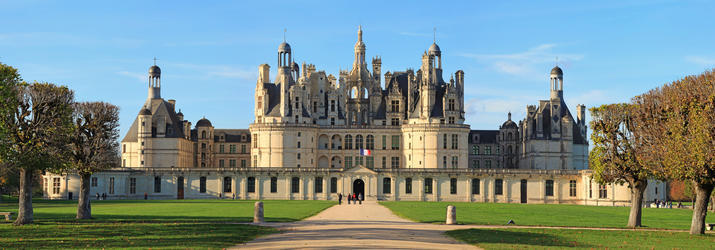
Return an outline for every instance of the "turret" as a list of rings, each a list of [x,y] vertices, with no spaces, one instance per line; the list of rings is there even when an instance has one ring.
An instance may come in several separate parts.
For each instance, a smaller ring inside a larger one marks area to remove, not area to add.
[[[161,70],[156,64],[152,66],[151,66],[149,70],[149,80],[148,99],[157,99],[161,98],[160,92],[161,82]]]
[[[563,73],[562,69],[557,66],[556,66],[551,70],[550,77],[550,93],[551,99],[555,99],[564,97],[563,96]]]

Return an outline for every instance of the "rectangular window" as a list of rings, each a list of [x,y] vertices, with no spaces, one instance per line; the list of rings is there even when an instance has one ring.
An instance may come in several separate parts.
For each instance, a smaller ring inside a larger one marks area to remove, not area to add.
[[[255,177],[248,177],[247,180],[247,192],[250,193],[255,193],[255,189],[256,185]]]
[[[337,193],[337,179],[336,177],[332,177],[330,181],[330,193]]]
[[[154,181],[154,193],[161,193],[161,177],[159,176],[155,176]]]
[[[411,194],[412,192],[412,179],[410,178],[406,178],[405,183],[405,193],[407,194]]]
[[[448,138],[447,134],[444,134],[443,137],[443,149],[447,149],[448,141],[447,143],[447,138]]]
[[[570,180],[569,183],[569,196],[571,197],[575,197],[576,195],[576,180]]]
[[[297,159],[300,160],[301,158],[301,154],[299,153],[297,153]]]
[[[457,179],[455,178],[451,178],[450,181],[450,194],[457,194]]]
[[[241,146],[241,153],[243,154],[247,153],[247,148],[245,144],[244,144],[242,145]]]
[[[491,169],[491,160],[486,160],[485,162],[485,166],[487,169]]]
[[[391,118],[391,125],[394,126],[399,126],[400,124],[399,118]]]
[[[391,112],[399,112],[399,100],[392,100],[391,103]]]
[[[229,148],[231,154],[235,154],[236,152],[236,145],[233,145],[233,144],[229,146],[230,150]]]
[[[458,135],[456,134],[452,134],[452,149],[458,149]]]
[[[491,146],[486,146],[485,149],[485,154],[487,155],[491,155]]]
[[[224,193],[230,193],[232,189],[232,178],[230,177],[224,177],[223,190]]]
[[[383,194],[391,194],[391,179],[389,178],[383,178]]]
[[[321,177],[315,177],[314,187],[315,193],[323,193],[323,178]]]
[[[472,191],[470,192],[474,195],[479,195],[480,193],[480,179],[474,178],[473,180],[472,178],[471,189]]]
[[[350,156],[346,156],[345,159],[345,166],[346,170],[347,168],[351,168],[352,166],[352,157]]]
[[[400,167],[400,158],[398,157],[391,157],[391,168],[395,169]]]
[[[205,176],[201,176],[200,179],[200,193],[206,193],[206,182],[207,178]]]
[[[607,189],[606,185],[599,185],[599,198],[602,199],[606,199],[607,197]]]
[[[502,195],[503,193],[503,180],[501,179],[496,179],[495,182],[495,195]]]
[[[457,156],[453,156],[452,159],[452,168],[454,169],[458,168],[458,158]]]
[[[448,102],[448,110],[450,111],[454,111],[455,109],[455,100],[453,99],[449,99]]]
[[[387,139],[386,140],[387,136],[385,135],[383,135],[382,138],[382,149],[384,150],[386,149]]]
[[[449,120],[449,124],[454,124],[455,122],[455,118],[453,117],[449,117],[448,120]]]
[[[432,181],[433,182],[432,178],[425,178],[424,181],[424,193],[427,194],[432,194],[433,185]]]
[[[229,162],[229,166],[233,168],[234,167],[236,167],[236,160],[234,159],[230,159]]]
[[[473,144],[471,154],[473,155],[477,155],[478,153],[478,146],[474,145]]]
[[[367,156],[366,159],[366,167],[371,169],[374,168],[374,157],[372,156]]]
[[[553,196],[554,194],[554,184],[553,180],[546,180],[545,187],[545,195],[548,196]]]
[[[331,108],[331,112],[335,112],[335,105],[336,107],[335,102],[335,100],[331,100],[330,103]]]
[[[91,187],[97,187],[98,185],[98,178],[96,177],[92,177],[91,180]]]
[[[392,145],[391,149],[394,150],[399,150],[400,148],[400,136],[398,135],[393,135],[392,138]]]
[[[271,177],[270,184],[270,192],[272,193],[276,193],[277,191],[277,177]]]
[[[446,170],[447,166],[447,156],[443,156],[443,168],[445,168]]]
[[[589,189],[589,198],[592,198],[593,197],[592,194],[593,189],[592,188],[593,186],[591,180],[589,180],[589,185],[588,183]]]
[[[477,160],[472,160],[472,168],[479,168],[479,161]]]
[[[241,167],[243,168],[247,167],[246,162],[247,164],[246,159],[241,159]]]
[[[60,178],[53,178],[53,194],[59,194],[60,192]]]
[[[253,134],[253,139],[252,137],[253,143],[253,148],[257,148],[258,142],[258,134]]]
[[[383,169],[386,168],[386,157],[383,156],[382,159],[382,167]]]
[[[136,194],[136,178],[130,178],[130,194]]]
[[[225,165],[225,161],[222,159],[220,159],[219,162],[219,167],[223,168]]]
[[[361,156],[356,156],[355,159],[355,164],[353,164],[357,166],[359,165],[363,165],[363,157]]]
[[[255,168],[258,164],[258,159],[257,157],[259,156],[255,155],[253,157],[253,165]]]
[[[219,147],[219,153],[224,153],[225,152],[224,148],[225,150],[225,145],[221,144]]]
[[[114,194],[114,177],[110,177],[109,180],[109,194]]]
[[[291,192],[294,193],[299,193],[300,191],[300,179],[297,177],[293,177],[291,180]]]

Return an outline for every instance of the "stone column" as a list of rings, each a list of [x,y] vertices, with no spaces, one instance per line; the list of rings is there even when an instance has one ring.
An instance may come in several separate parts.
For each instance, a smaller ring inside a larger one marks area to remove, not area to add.
[[[546,202],[547,198],[545,194],[545,180],[541,179],[543,180],[540,180],[540,190],[539,192],[542,198],[544,205]]]
[[[260,177],[262,176],[256,176],[256,194],[257,200],[262,200],[263,198],[263,178]]]
[[[397,200],[398,190],[396,183],[395,176],[391,176],[390,178],[391,184],[391,199],[392,201],[396,201]]]
[[[448,225],[452,225],[457,224],[456,215],[456,207],[452,205],[448,205],[447,208],[446,224]]]
[[[224,176],[220,175],[218,175],[218,198],[220,199],[224,198],[223,196],[224,192],[223,188]]]
[[[254,216],[253,223],[263,223],[264,221],[264,217],[263,202],[262,202],[258,201],[260,202],[255,202],[254,209]]]
[[[241,190],[235,190],[236,192],[241,194],[241,196],[244,200],[248,200],[249,199],[247,189],[247,184],[248,180],[246,179],[249,177],[245,176],[237,176],[235,182],[237,183],[236,187],[240,189]],[[238,185],[239,180],[240,181],[240,185]]]
[[[308,190],[307,195],[308,199],[313,200],[315,200],[315,177],[313,176],[309,176],[307,180],[307,184],[308,186],[306,190]]]
[[[416,184],[419,200],[420,201],[424,201],[424,178],[420,178],[422,177],[413,179],[413,182],[417,182],[417,186]]]
[[[328,183],[330,182],[331,178],[330,176],[327,176],[323,178],[322,186],[323,192],[323,200],[328,200],[328,199],[330,195],[330,191],[328,187],[329,186]]]
[[[468,176],[465,182],[466,186],[465,190],[466,198],[466,202],[472,202],[472,192],[471,188],[472,178]]]
[[[511,187],[509,182],[507,178],[504,178],[503,181],[503,187],[504,195],[506,199],[506,203],[511,203]]]
[[[435,177],[432,179],[433,185],[433,194],[432,192],[433,200],[435,201],[439,201],[439,192],[441,192],[440,188],[439,187],[439,177]]]
[[[292,197],[291,190],[291,178],[293,178],[289,175],[285,177],[285,197],[286,200],[291,200],[291,195]]]

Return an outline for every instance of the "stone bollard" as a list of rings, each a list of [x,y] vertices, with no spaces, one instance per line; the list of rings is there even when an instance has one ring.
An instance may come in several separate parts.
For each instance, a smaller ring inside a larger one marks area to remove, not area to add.
[[[456,213],[456,207],[452,205],[448,205],[447,208],[446,224],[449,225],[453,225],[457,224]]]
[[[255,202],[254,215],[253,223],[263,223],[264,221],[264,216],[263,203],[259,201],[260,202]]]

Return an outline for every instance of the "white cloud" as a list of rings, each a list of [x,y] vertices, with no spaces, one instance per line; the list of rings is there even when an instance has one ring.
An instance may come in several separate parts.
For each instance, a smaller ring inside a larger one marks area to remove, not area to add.
[[[711,66],[715,65],[715,58],[711,58],[700,56],[686,56],[685,59],[686,61],[697,64],[701,66]]]
[[[544,74],[543,65],[549,63],[554,63],[557,57],[560,64],[568,64],[571,62],[580,60],[585,56],[578,54],[569,54],[557,53],[553,51],[557,44],[542,44],[522,52],[507,54],[482,54],[462,53],[460,56],[472,58],[489,65],[494,70],[501,73],[523,77],[531,79],[542,79]]]
[[[211,78],[215,77],[236,79],[255,80],[257,77],[257,69],[255,70],[248,69],[247,67],[242,67],[226,65],[208,65],[194,64],[179,63],[170,65],[177,67],[195,71],[204,72],[206,76]]]
[[[117,74],[131,78],[132,78],[138,81],[139,82],[148,82],[148,78],[146,75],[146,74],[137,73],[125,71],[118,71]]]

